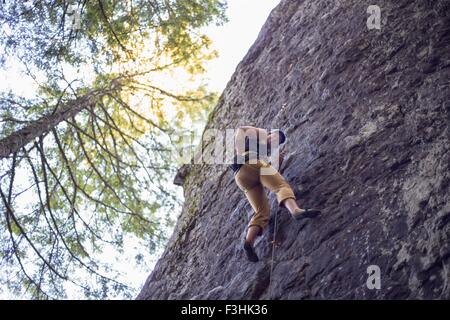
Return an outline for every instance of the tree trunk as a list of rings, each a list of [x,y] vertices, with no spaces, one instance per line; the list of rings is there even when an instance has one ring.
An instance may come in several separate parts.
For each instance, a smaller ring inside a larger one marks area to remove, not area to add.
[[[63,106],[59,107],[56,112],[46,115],[32,123],[0,140],[0,159],[5,158],[16,152],[36,138],[47,132],[58,125],[60,123],[73,117],[87,107],[92,105],[108,92],[107,90],[102,90],[98,91],[95,91],[75,100],[69,102]]]

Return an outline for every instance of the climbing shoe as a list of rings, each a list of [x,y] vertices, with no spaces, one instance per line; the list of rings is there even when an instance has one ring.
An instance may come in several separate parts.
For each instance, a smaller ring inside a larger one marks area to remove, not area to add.
[[[321,212],[321,211],[317,209],[313,209],[309,208],[310,209],[305,208],[298,211],[291,215],[298,221],[307,218],[314,218],[318,216]]]
[[[258,257],[255,252],[253,247],[252,244],[245,240],[244,243],[244,249],[246,253],[248,260],[252,262],[258,262]]]

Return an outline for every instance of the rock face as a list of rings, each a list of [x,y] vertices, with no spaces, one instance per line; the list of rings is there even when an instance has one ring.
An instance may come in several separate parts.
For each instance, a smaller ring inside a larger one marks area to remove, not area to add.
[[[210,117],[207,128],[225,129],[247,124],[265,128],[282,128],[287,134],[286,157],[280,171],[295,190],[300,205],[323,208],[323,216],[303,224],[294,221],[286,210],[278,208],[273,193],[270,197],[272,220],[255,245],[261,262],[249,263],[240,247],[252,209],[235,183],[232,172],[224,165],[195,164],[184,166],[176,181],[184,186],[185,204],[171,240],[138,297],[143,299],[375,299],[450,298],[450,172],[449,168],[450,54],[450,1],[399,0],[391,1],[283,0],[272,12],[251,49],[238,66]],[[381,30],[367,28],[368,5],[377,4],[381,10]],[[367,288],[368,267],[372,265],[379,266],[381,290]],[[278,217],[277,240],[282,244],[275,249],[272,266],[272,239],[276,213]]]

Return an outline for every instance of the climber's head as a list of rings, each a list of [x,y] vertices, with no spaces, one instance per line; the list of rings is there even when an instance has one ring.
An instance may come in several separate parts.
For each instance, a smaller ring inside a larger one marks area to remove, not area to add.
[[[286,140],[286,137],[283,131],[276,129],[272,130],[271,129],[267,137],[267,145],[270,145],[275,142],[275,143],[278,142],[278,146],[279,145],[283,144]]]

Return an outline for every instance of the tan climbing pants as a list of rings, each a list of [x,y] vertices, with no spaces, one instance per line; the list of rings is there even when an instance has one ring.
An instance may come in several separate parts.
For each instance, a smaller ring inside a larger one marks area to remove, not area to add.
[[[280,206],[285,205],[281,202],[289,198],[296,199],[293,191],[290,186],[279,172],[267,162],[263,160],[258,160],[255,164],[247,163],[243,164],[235,176],[235,180],[238,186],[245,194],[254,211],[254,213],[247,227],[256,226],[260,226],[260,231],[258,235],[261,235],[263,230],[268,224],[270,216],[270,210],[267,196],[263,187],[267,187],[272,192],[276,194],[277,201]],[[266,168],[265,174],[261,174],[261,168]],[[271,174],[267,174],[267,170],[269,170]]]

